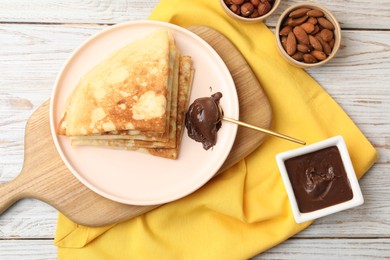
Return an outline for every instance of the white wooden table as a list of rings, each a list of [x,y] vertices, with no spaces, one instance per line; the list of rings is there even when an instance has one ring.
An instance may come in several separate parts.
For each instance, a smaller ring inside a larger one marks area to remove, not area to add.
[[[254,258],[256,259],[373,259],[390,257],[390,70],[390,0],[335,0],[331,1],[315,0],[329,8],[340,21],[343,35],[342,47],[335,59],[325,66],[307,71],[335,98],[378,150],[380,159],[361,181],[361,185],[365,200],[364,206],[320,219],[306,230],[278,246]],[[158,1],[154,0],[79,1],[39,0],[35,1],[23,0],[0,0],[0,184],[13,179],[19,172],[23,163],[24,126],[31,113],[50,96],[55,78],[65,60],[76,47],[87,38],[108,25],[130,20],[146,19]],[[0,259],[56,259],[58,250],[53,244],[57,215],[56,210],[42,202],[31,199],[26,199],[19,202],[0,217]],[[267,25],[272,29],[275,24],[277,16],[289,5],[298,1],[282,1],[277,14],[267,21]]]

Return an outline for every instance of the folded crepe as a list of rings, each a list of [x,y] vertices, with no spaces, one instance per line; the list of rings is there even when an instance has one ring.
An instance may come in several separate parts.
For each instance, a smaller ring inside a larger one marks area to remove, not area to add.
[[[181,56],[179,64],[177,103],[177,113],[174,117],[176,121],[175,136],[168,141],[167,143],[155,141],[132,140],[126,139],[115,139],[111,140],[103,139],[72,139],[72,145],[83,145],[109,147],[119,149],[132,150],[171,159],[177,159],[180,149],[184,126],[185,113],[188,106],[191,89],[194,70],[192,64],[192,58],[189,56]]]
[[[83,76],[69,98],[59,128],[59,133],[68,136],[79,136],[102,135],[127,130],[149,131],[163,134],[167,129],[169,118],[173,73],[170,68],[175,60],[170,59],[170,49],[174,38],[168,30],[159,30],[146,37],[130,44],[117,51],[94,67],[93,69]]]
[[[176,121],[174,117],[176,116],[177,91],[178,81],[178,73],[179,53],[176,47],[173,37],[169,37],[169,65],[168,86],[169,93],[167,105],[166,122],[167,124],[164,132],[160,134],[160,132],[135,129],[114,131],[107,132],[103,135],[84,136],[80,136],[72,137],[74,139],[110,139],[108,140],[117,139],[130,139],[150,141],[159,141],[166,142],[174,136],[176,128]]]
[[[82,77],[68,99],[58,127],[58,133],[70,137],[73,145],[88,145],[140,151],[159,156],[176,159],[178,154],[182,131],[185,111],[189,97],[193,71],[191,57],[181,57],[176,45],[172,34],[167,30],[158,30],[144,38],[136,41],[120,49],[98,64]],[[178,107],[182,108],[178,112]]]

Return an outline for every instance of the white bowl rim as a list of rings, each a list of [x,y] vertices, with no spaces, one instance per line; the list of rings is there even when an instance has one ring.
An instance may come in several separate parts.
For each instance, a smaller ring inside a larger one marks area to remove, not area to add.
[[[338,21],[331,11],[323,6],[319,4],[311,2],[301,2],[290,6],[282,12],[277,22],[275,29],[275,35],[279,51],[284,58],[291,64],[297,67],[304,68],[312,68],[320,66],[330,61],[336,54],[341,44],[341,39],[342,35],[340,25]],[[280,37],[279,33],[281,28],[281,25],[286,15],[293,10],[297,9],[302,7],[311,7],[321,9],[325,12],[325,16],[331,19],[332,24],[335,26],[335,31],[337,31],[338,36],[335,40],[335,43],[331,53],[325,60],[314,63],[306,63],[295,60],[291,57],[285,52],[281,43]]]
[[[227,6],[224,1],[225,0],[220,0],[220,2],[223,8],[229,16],[235,19],[237,19],[244,22],[254,23],[255,22],[260,22],[265,20],[270,16],[273,14],[280,4],[281,0],[275,0],[273,5],[270,11],[267,13],[265,15],[254,18],[250,18],[238,15],[232,12]]]
[[[276,155],[276,160],[286,189],[293,213],[296,222],[301,223],[335,213],[344,210],[352,208],[363,204],[364,200],[352,163],[343,136],[335,136],[316,143],[292,150],[280,153]],[[348,179],[350,183],[353,194],[353,198],[345,202],[307,213],[300,213],[298,206],[293,190],[284,162],[285,160],[305,154],[320,150],[332,146],[336,146],[339,150]]]

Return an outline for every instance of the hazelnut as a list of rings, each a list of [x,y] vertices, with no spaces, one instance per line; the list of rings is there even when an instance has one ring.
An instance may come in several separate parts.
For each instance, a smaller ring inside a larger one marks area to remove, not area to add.
[[[250,1],[254,7],[258,7],[258,6],[260,2],[260,0],[250,0]]]
[[[232,12],[238,15],[240,15],[241,11],[239,6],[235,4],[232,4],[229,8]]]
[[[249,2],[247,2],[242,5],[241,6],[241,13],[244,17],[248,17],[249,16],[253,13],[254,9],[254,6]]]
[[[253,18],[259,17],[259,14],[257,9],[254,9],[253,13],[248,17]]]
[[[235,14],[243,17],[252,18],[256,18],[261,16],[260,10],[264,10],[263,9],[259,9],[261,4],[266,9],[270,8],[267,11],[268,13],[271,8],[272,10],[272,5],[274,4],[274,0],[223,0],[227,7]]]
[[[232,4],[240,5],[244,3],[245,0],[230,0]]]
[[[263,2],[261,2],[258,6],[258,11],[260,16],[262,16],[268,13],[272,8],[271,4],[267,1]]]

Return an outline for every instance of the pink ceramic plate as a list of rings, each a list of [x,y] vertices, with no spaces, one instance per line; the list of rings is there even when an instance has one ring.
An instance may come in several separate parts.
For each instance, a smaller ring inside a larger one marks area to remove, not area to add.
[[[204,151],[201,144],[189,139],[185,130],[179,158],[175,160],[161,158],[137,152],[106,149],[93,147],[72,147],[69,138],[57,135],[55,129],[58,124],[66,100],[82,75],[103,59],[110,53],[135,40],[143,37],[157,29],[166,28],[173,32],[179,50],[183,54],[192,56],[195,70],[192,93],[190,102],[199,97],[209,96],[213,93],[219,91],[223,93],[221,104],[227,116],[238,118],[239,113],[238,98],[233,80],[225,64],[215,51],[204,41],[196,35],[183,28],[167,23],[152,21],[139,21],[119,24],[106,29],[89,39],[74,52],[64,66],[58,77],[52,94],[50,110],[50,118],[51,130],[56,147],[62,159],[73,174],[84,184],[92,190],[109,199],[123,203],[137,205],[149,205],[165,203],[184,197],[205,184],[219,169],[227,157],[235,139],[237,126],[233,124],[224,124],[218,134],[218,141],[216,146],[208,151]]]

